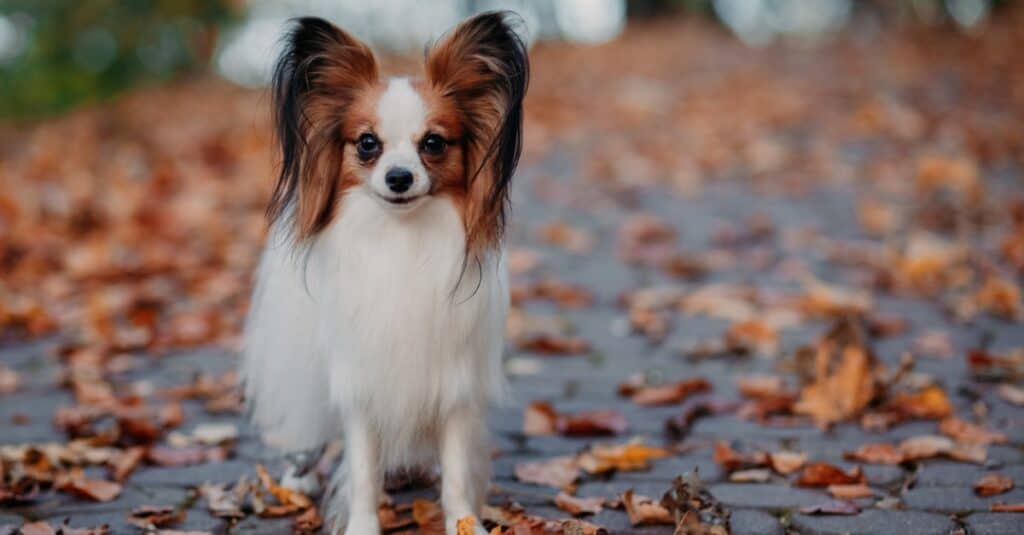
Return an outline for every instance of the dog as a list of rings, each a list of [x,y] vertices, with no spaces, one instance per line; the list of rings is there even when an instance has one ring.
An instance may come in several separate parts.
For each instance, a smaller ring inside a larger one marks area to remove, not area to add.
[[[274,71],[271,96],[282,166],[268,210],[270,230],[258,269],[245,331],[241,375],[252,421],[267,443],[285,452],[312,451],[341,436],[345,453],[325,499],[331,532],[358,535],[380,533],[378,510],[385,473],[402,468],[441,466],[441,496],[447,532],[454,535],[457,520],[480,513],[489,481],[490,455],[485,418],[488,405],[505,395],[501,358],[509,294],[504,245],[509,186],[521,153],[523,105],[529,74],[527,51],[510,12],[487,12],[465,20],[428,49],[422,76],[382,78],[374,55],[365,43],[320,18],[295,19]]]

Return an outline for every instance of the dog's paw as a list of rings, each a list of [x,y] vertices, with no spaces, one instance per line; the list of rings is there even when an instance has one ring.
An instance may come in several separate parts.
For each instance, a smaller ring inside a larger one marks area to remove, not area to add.
[[[488,532],[481,526],[476,517],[472,515],[468,515],[457,519],[451,519],[446,522],[446,535],[488,535]]]
[[[281,486],[310,497],[317,497],[322,491],[322,486],[318,475],[315,470],[311,470],[304,475],[300,476],[295,474],[296,471],[294,467],[288,467],[280,481]]]

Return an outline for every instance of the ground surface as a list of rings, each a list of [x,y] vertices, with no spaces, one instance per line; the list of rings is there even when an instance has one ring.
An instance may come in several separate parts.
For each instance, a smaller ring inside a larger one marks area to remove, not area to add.
[[[593,49],[546,45],[535,50],[524,160],[515,190],[510,238],[515,307],[509,328],[508,367],[514,400],[493,412],[495,478],[489,502],[500,512],[516,501],[532,516],[570,518],[553,503],[558,486],[530,484],[525,464],[569,455],[570,478],[594,443],[622,444],[634,436],[666,450],[646,466],[628,466],[628,450],[611,451],[604,460],[620,469],[579,472],[574,495],[608,499],[602,512],[582,519],[616,533],[672,533],[671,517],[635,527],[616,501],[629,489],[658,501],[679,474],[693,473],[730,514],[731,533],[1020,533],[1024,514],[992,511],[1001,503],[1020,510],[1024,491],[1001,483],[975,486],[988,473],[1024,483],[1024,340],[1019,283],[1024,272],[1024,198],[1020,173],[1024,151],[1024,77],[1018,16],[1011,15],[980,36],[859,29],[841,41],[818,48],[780,46],[754,53],[702,24],[675,22],[634,28],[619,42]],[[6,134],[0,172],[14,180],[0,198],[3,260],[0,367],[1,532],[35,520],[130,533],[129,512],[143,505],[171,506],[187,515],[167,528],[218,533],[282,533],[293,529],[293,516],[243,500],[239,519],[212,509],[208,483],[233,485],[241,478],[255,479],[259,462],[278,476],[281,460],[259,444],[237,410],[231,373],[250,272],[262,239],[262,208],[271,182],[264,96],[201,80],[168,89],[143,91],[111,105]],[[408,485],[390,492],[400,517],[415,498],[435,498],[434,490]],[[814,478],[808,466],[819,461],[851,471]],[[113,498],[92,482],[120,477],[124,488]],[[885,451],[851,457],[862,445],[891,444]],[[675,382],[702,378],[708,383],[696,394]],[[712,525],[709,507],[694,507]],[[836,514],[811,514],[820,505]]]

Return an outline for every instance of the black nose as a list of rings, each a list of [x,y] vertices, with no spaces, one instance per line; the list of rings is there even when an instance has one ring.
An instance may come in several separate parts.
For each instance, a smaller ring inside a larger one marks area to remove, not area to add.
[[[404,168],[396,167],[387,171],[385,178],[385,181],[390,190],[396,193],[402,193],[406,191],[411,187],[413,180],[412,172]]]

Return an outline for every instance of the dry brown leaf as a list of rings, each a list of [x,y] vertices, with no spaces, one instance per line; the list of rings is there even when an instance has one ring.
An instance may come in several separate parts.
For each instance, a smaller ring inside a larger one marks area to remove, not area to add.
[[[264,489],[272,495],[283,505],[293,505],[302,509],[313,507],[313,502],[303,494],[288,488],[279,485],[272,479],[262,464],[256,464],[256,471],[259,479]]]
[[[914,394],[899,393],[887,404],[895,410],[913,418],[932,419],[944,418],[952,414],[952,406],[944,390],[938,386],[930,386]]]
[[[1024,513],[1024,502],[1020,503],[995,503],[990,506],[990,511],[997,512]]]
[[[648,469],[650,460],[666,457],[671,454],[670,450],[645,445],[639,437],[624,444],[595,444],[586,451],[579,455],[577,460],[579,467],[589,473],[594,474],[604,473],[613,470],[631,471]]]
[[[516,463],[514,467],[514,473],[517,479],[522,482],[562,489],[572,485],[579,475],[579,467],[575,458],[570,456],[562,456],[540,461],[533,461]]]
[[[109,460],[108,465],[109,470],[112,477],[117,483],[122,483],[131,475],[146,456],[146,448],[142,447],[133,447],[125,450],[121,450],[113,457]]]
[[[621,434],[627,430],[628,424],[623,414],[617,410],[609,409],[601,409],[582,411],[575,413],[558,413],[549,402],[533,401],[524,409],[523,433],[529,436],[547,435],[557,433],[569,436],[596,436]]]
[[[181,522],[186,518],[186,511],[176,509],[172,506],[160,506],[144,505],[132,509],[128,516],[128,521],[134,525],[144,529],[149,529],[158,528]]]
[[[876,495],[875,491],[862,482],[857,484],[836,484],[830,485],[825,489],[835,498],[845,500],[869,497]]]
[[[905,461],[927,459],[942,456],[946,456],[956,460],[983,463],[987,457],[987,449],[984,445],[972,444],[958,445],[947,437],[931,435],[922,435],[909,438],[900,443],[899,449]]]
[[[997,473],[990,473],[983,476],[974,483],[974,492],[980,496],[987,497],[997,495],[1007,492],[1014,487],[1014,482],[1010,477]]]
[[[557,424],[558,414],[550,403],[539,401],[532,401],[524,410],[523,433],[528,436],[538,436],[554,434],[557,430]]]
[[[776,472],[783,475],[787,475],[795,472],[800,469],[806,464],[808,457],[807,453],[784,451],[768,453],[768,461],[771,468]]]
[[[645,496],[639,495],[635,495],[631,488],[623,494],[621,499],[622,503],[625,508],[631,524],[635,526],[647,524],[666,524],[675,525],[674,515],[667,509],[659,503]]]
[[[310,507],[302,513],[294,518],[292,526],[293,533],[300,534],[311,534],[319,533],[320,529],[323,525],[323,521],[316,507]]]
[[[901,464],[904,460],[904,454],[899,448],[888,443],[871,443],[863,445],[853,452],[848,452],[844,455],[847,459],[865,462],[875,464]]]
[[[976,425],[956,417],[952,417],[944,419],[940,422],[939,429],[941,433],[954,439],[956,442],[964,444],[978,444],[985,445],[1006,443],[1008,439],[1004,433],[988,429],[979,425]]]
[[[1024,388],[1008,383],[1003,383],[998,386],[996,391],[999,396],[1006,401],[1014,405],[1020,406],[1024,406]]]
[[[591,233],[581,227],[572,225],[565,221],[561,220],[555,220],[541,226],[538,230],[538,236],[540,240],[567,250],[574,253],[584,253],[592,249],[595,241]]]
[[[19,389],[21,384],[21,379],[20,374],[2,363],[0,363],[0,395],[5,395],[13,393]]]
[[[859,414],[877,396],[878,378],[874,360],[863,345],[859,328],[849,320],[836,324],[826,336],[818,342],[815,352],[815,380],[802,389],[799,400],[792,406],[795,413],[810,416],[819,427],[826,428],[835,423],[849,419]],[[839,362],[833,362],[837,356]]]
[[[61,490],[93,501],[102,502],[108,502],[120,495],[122,488],[120,484],[108,481],[95,479],[89,479],[80,474],[71,474],[55,483],[56,487]]]
[[[456,522],[456,535],[476,535],[476,529],[479,525],[477,518],[474,516],[460,517]]]
[[[806,466],[794,484],[797,486],[810,487],[825,487],[835,485],[844,485],[863,484],[865,480],[863,473],[860,467],[858,466],[849,471],[845,471],[834,465],[822,462],[816,462]]]
[[[440,534],[445,532],[443,511],[440,505],[436,502],[420,498],[413,500],[412,509],[412,516],[422,532],[427,533],[436,533]]]
[[[755,468],[765,466],[769,464],[769,457],[767,453],[758,451],[749,453],[741,453],[732,448],[727,442],[719,441],[714,445],[713,460],[727,471],[732,471],[744,468]]]
[[[771,471],[767,469],[747,469],[735,471],[729,474],[729,481],[740,483],[763,483],[769,481],[772,475]]]
[[[570,495],[563,491],[558,493],[554,499],[555,505],[560,509],[572,515],[576,516],[586,514],[596,514],[600,513],[606,500],[601,497],[578,497]]]
[[[532,335],[516,339],[517,347],[521,350],[546,355],[577,355],[589,352],[591,347],[588,341],[580,337],[546,333],[537,333]]]
[[[649,406],[673,404],[678,403],[690,396],[697,393],[706,392],[711,389],[711,385],[704,378],[693,378],[655,386],[644,386],[640,388],[631,395],[632,401],[639,405]]]

